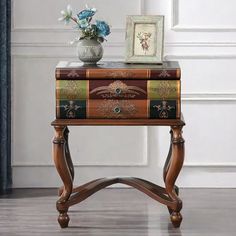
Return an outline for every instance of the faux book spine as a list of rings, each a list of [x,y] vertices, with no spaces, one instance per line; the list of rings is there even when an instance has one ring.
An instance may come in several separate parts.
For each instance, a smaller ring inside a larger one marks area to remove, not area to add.
[[[181,72],[179,68],[173,69],[90,69],[82,68],[74,69],[60,68],[56,68],[56,75],[55,75],[57,80],[76,80],[99,79],[112,79],[116,78],[123,79],[165,79],[169,80],[174,79],[180,79],[181,75]]]
[[[91,119],[95,118],[100,119],[128,119],[126,118],[135,119],[149,118],[152,119],[171,119],[180,118],[181,111],[180,110],[180,97],[179,99],[159,100],[121,100],[109,99],[99,100],[95,99],[81,100],[56,100],[56,115],[57,119]]]
[[[180,89],[181,84],[180,80],[56,80],[56,99],[63,100],[75,100],[98,99],[105,99],[138,100],[143,100],[147,99],[154,100],[175,100],[180,98]]]

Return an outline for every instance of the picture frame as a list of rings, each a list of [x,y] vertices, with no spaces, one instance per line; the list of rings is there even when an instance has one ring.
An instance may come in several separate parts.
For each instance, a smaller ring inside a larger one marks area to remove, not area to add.
[[[126,49],[125,62],[127,63],[162,64],[163,60],[164,28],[164,16],[160,15],[153,15],[149,16],[139,15],[128,15],[126,22]]]

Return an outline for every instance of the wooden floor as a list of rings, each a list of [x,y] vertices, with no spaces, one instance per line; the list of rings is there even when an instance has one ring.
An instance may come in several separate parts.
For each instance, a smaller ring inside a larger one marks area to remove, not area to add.
[[[181,189],[181,197],[184,201],[184,208],[182,212],[184,217],[182,225],[180,229],[174,229],[170,223],[167,208],[133,189],[110,189],[102,190],[79,205],[75,206],[70,209],[69,214],[71,219],[69,228],[61,230],[57,222],[57,213],[55,207],[55,202],[57,198],[55,189],[43,190],[39,189],[37,190],[15,190],[10,196],[4,196],[0,198],[0,236],[57,236],[61,235],[70,236],[88,236],[92,235],[103,236],[196,236],[236,236],[236,190],[224,189]]]

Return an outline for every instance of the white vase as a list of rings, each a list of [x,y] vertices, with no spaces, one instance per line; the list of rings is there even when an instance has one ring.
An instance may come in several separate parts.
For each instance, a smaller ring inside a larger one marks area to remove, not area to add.
[[[96,64],[103,56],[103,49],[102,44],[95,39],[82,39],[81,41],[80,39],[77,45],[77,54],[79,59],[86,64]]]

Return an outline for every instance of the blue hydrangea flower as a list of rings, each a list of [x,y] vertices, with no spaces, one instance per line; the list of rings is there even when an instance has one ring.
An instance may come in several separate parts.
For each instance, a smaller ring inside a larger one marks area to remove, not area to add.
[[[90,8],[86,9],[82,11],[78,14],[77,15],[79,19],[79,20],[86,19],[91,17],[96,13],[96,9],[94,8]]]
[[[97,20],[96,23],[98,36],[100,37],[104,37],[110,34],[110,28],[108,24],[104,21],[101,21]]]

